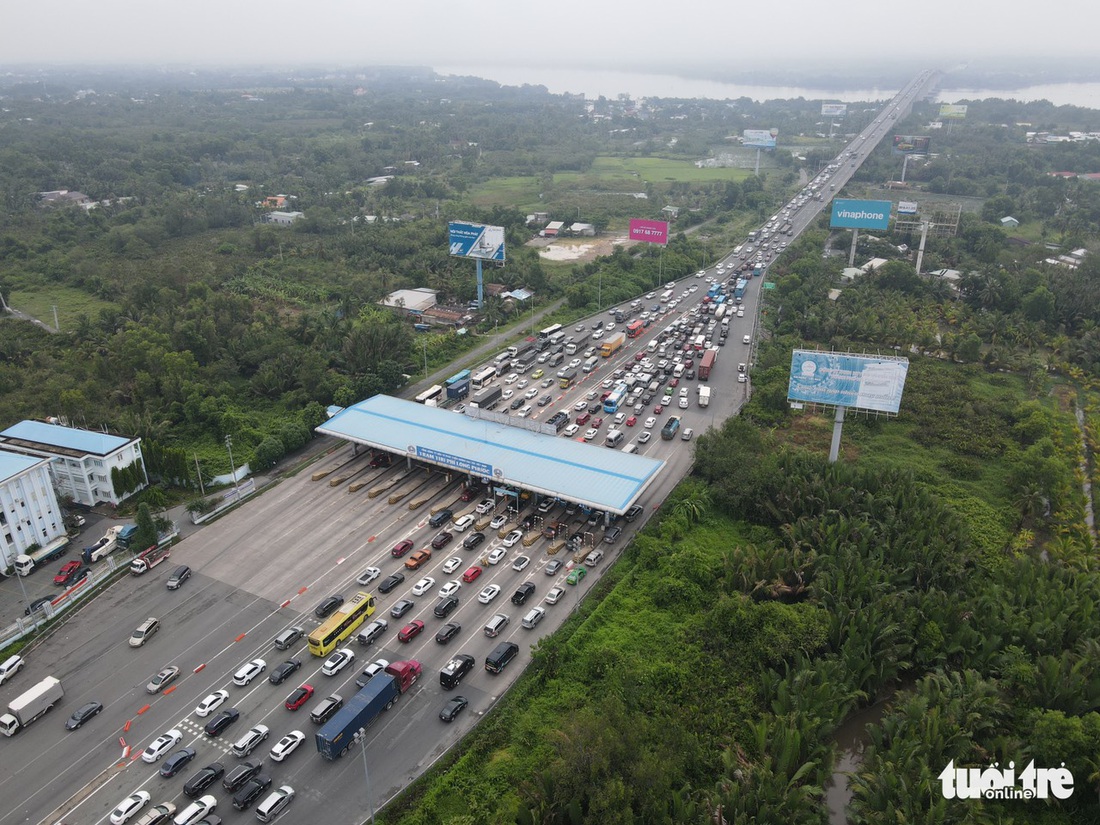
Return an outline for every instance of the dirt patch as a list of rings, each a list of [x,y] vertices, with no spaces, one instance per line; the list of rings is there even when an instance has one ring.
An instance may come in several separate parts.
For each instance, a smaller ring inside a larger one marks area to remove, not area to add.
[[[624,235],[603,238],[535,239],[526,244],[538,248],[540,258],[549,261],[564,261],[582,263],[594,260],[598,257],[611,255],[617,246],[628,246],[634,244]]]

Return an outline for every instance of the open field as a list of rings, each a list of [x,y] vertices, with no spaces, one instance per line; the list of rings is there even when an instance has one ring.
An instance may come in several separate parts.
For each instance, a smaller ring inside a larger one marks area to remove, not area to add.
[[[49,284],[14,291],[5,298],[9,306],[41,321],[52,328],[54,324],[53,307],[56,307],[61,331],[71,330],[82,313],[93,319],[104,309],[117,308],[115,304],[95,298],[83,290],[56,284]]]

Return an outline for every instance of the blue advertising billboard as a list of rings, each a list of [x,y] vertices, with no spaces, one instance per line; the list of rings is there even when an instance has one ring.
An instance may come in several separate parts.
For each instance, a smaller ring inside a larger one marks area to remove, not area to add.
[[[505,243],[503,227],[459,222],[449,222],[449,254],[453,256],[505,262]]]
[[[743,146],[762,148],[776,148],[777,129],[764,130],[756,129],[745,129],[743,132]]]
[[[833,199],[830,226],[834,228],[877,229],[888,229],[891,212],[892,202],[888,201],[856,200],[852,199]]]
[[[491,465],[464,457],[417,445],[414,452],[416,456],[434,463],[455,468],[468,473],[484,477],[493,475],[493,469]]]
[[[869,356],[829,352],[793,350],[787,400],[798,402],[816,403],[870,411],[896,414],[899,408],[909,363],[905,358]]]

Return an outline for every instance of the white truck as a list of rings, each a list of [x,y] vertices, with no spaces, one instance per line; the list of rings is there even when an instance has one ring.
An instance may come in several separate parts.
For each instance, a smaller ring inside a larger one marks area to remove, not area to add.
[[[707,386],[699,386],[698,391],[698,403],[700,407],[706,407],[709,405],[711,396],[711,387]]]
[[[8,707],[8,712],[0,716],[0,733],[10,737],[46,713],[60,700],[65,696],[61,683],[57,678],[49,676],[13,700]]]
[[[107,529],[106,533],[101,539],[91,546],[83,549],[83,556],[85,563],[91,564],[105,558],[119,547],[118,537],[125,525],[116,525]]]
[[[69,540],[67,536],[63,536],[50,543],[24,554],[19,554],[16,558],[14,566],[17,574],[24,577],[30,575],[34,570],[59,558],[67,552]]]

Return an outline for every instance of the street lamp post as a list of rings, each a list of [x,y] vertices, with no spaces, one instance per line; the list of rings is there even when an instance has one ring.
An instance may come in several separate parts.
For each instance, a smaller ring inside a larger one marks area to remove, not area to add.
[[[374,825],[375,819],[375,813],[371,791],[367,758],[367,747],[366,732],[365,728],[362,728],[354,734],[353,738],[361,743],[361,749],[363,761],[365,784],[368,806],[370,813],[370,824]]]
[[[236,475],[235,466],[232,453],[232,438],[230,434],[225,435],[225,444],[227,448],[231,465],[231,469],[234,486],[239,495],[239,487]]]

